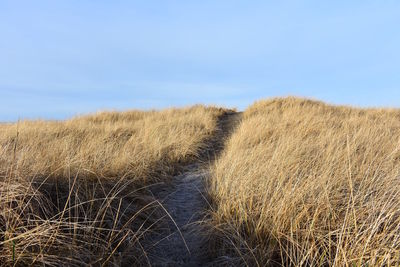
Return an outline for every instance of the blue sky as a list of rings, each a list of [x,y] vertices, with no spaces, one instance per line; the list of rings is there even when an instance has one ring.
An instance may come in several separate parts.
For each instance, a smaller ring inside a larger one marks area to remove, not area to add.
[[[243,109],[257,99],[276,96],[295,95],[316,98],[333,103],[367,106],[400,106],[400,1],[264,1],[107,1],[103,0],[33,1],[0,0],[0,121],[11,121],[20,118],[43,118],[60,119],[83,113],[106,109],[157,108],[203,103],[237,107]]]

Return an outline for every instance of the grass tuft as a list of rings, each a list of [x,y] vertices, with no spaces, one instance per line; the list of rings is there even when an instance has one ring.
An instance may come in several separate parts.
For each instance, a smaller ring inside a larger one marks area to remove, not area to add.
[[[141,243],[151,231],[156,231],[159,224],[163,224],[168,216],[160,213],[159,202],[150,194],[149,187],[156,183],[168,182],[171,175],[180,170],[183,165],[199,157],[201,150],[207,148],[208,139],[217,131],[217,120],[225,111],[219,108],[196,106],[188,108],[143,112],[138,111],[120,112],[103,112],[92,115],[78,117],[65,121],[20,121],[15,124],[0,124],[0,266],[66,266],[96,266],[145,265],[149,263]]]
[[[220,247],[225,248],[222,254],[234,251],[249,265],[320,266],[389,266],[400,261],[400,111],[396,109],[363,109],[328,105],[321,102],[289,97],[257,102],[245,111],[241,124],[228,141],[225,150],[213,167],[211,194],[216,204],[213,223],[220,234]]]

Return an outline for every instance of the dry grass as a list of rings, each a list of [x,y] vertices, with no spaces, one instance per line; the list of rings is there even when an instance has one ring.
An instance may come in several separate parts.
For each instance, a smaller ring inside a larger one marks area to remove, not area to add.
[[[321,102],[292,98],[259,101],[245,111],[242,122],[227,144],[226,149],[213,168],[211,194],[217,204],[214,216],[216,227],[224,236],[226,248],[234,247],[247,264],[297,266],[383,266],[391,266],[400,262],[400,111],[393,109],[362,109],[327,105]]]
[[[148,231],[161,222],[164,215],[157,214],[157,203],[147,192],[145,187],[157,182],[164,181],[184,164],[199,156],[200,151],[206,148],[208,141],[217,129],[217,120],[225,111],[221,109],[196,106],[191,108],[144,112],[107,112],[75,118],[65,121],[24,121],[14,124],[0,124],[0,265],[43,265],[56,266],[65,264],[80,266],[88,264],[99,265],[146,264],[146,252],[142,250],[140,243]]]
[[[216,118],[223,113],[222,109],[195,106],[191,108],[146,112],[135,111],[122,113],[114,112],[100,113],[96,115],[76,118],[63,122],[33,121],[24,121],[17,124],[0,126],[0,170],[4,172],[12,165],[23,176],[41,176],[70,177],[78,174],[86,178],[93,177],[114,178],[124,176],[141,182],[156,181],[162,173],[170,173],[177,163],[181,163],[197,156],[199,152],[205,144],[205,139],[211,136],[216,127]]]

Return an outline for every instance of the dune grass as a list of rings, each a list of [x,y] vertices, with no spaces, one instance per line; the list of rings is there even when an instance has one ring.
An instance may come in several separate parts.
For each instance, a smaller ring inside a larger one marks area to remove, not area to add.
[[[140,244],[146,233],[162,222],[166,214],[158,214],[159,209],[154,208],[159,204],[145,189],[153,183],[168,182],[168,178],[184,164],[198,157],[217,129],[217,120],[226,111],[218,108],[199,106],[188,108],[143,112],[139,111],[119,112],[104,112],[87,116],[81,116],[65,121],[22,121],[18,123],[0,125],[0,266],[39,265],[57,266],[62,265],[80,266],[90,264],[97,266],[118,266],[122,264],[146,264],[146,254]]]
[[[240,126],[228,141],[224,152],[212,168],[213,174],[210,193],[216,205],[213,216],[214,224],[222,240],[219,247],[222,255],[236,251],[239,260],[250,265],[317,266],[389,266],[400,263],[400,109],[365,109],[328,105],[321,102],[294,98],[285,98],[257,102],[245,111]]]
[[[107,112],[94,115],[75,118],[64,122],[32,121],[23,121],[17,124],[0,126],[0,167],[3,172],[11,165],[23,176],[45,176],[68,177],[78,175],[86,177],[97,177],[112,178],[126,176],[132,179],[143,182],[150,181],[157,181],[161,174],[170,172],[176,165],[196,156],[205,144],[204,140],[215,131],[217,116],[221,115],[223,109],[196,107],[181,109],[170,109],[159,112],[155,111],[145,112],[136,111],[128,112]]]

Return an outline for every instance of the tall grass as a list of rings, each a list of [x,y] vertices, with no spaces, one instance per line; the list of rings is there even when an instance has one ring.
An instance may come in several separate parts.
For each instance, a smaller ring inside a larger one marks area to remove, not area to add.
[[[141,242],[148,232],[153,230],[165,220],[166,214],[160,214],[159,204],[145,188],[157,182],[168,182],[168,178],[184,164],[196,158],[217,129],[217,120],[225,110],[209,107],[195,106],[190,108],[143,112],[138,111],[126,112],[106,112],[74,118],[66,121],[22,121],[18,123],[0,125],[0,265],[10,266],[33,265],[64,266],[84,266],[90,264],[97,266],[144,265],[148,263]]]
[[[400,111],[396,109],[363,109],[328,105],[321,102],[292,98],[284,98],[257,102],[245,111],[241,125],[231,137],[223,154],[213,167],[213,176],[211,180],[211,194],[217,206],[214,215],[214,222],[223,240],[222,247],[237,253],[239,259],[250,265],[319,266],[389,266],[400,263]]]
[[[157,181],[160,175],[169,173],[177,164],[196,156],[205,144],[205,140],[216,130],[216,118],[223,113],[222,109],[195,106],[191,108],[181,109],[168,109],[161,112],[154,111],[150,112],[133,111],[120,113],[116,112],[107,112],[94,115],[75,118],[64,122],[34,121],[23,121],[18,124],[0,125],[0,143],[2,151],[0,155],[0,169],[4,174],[5,167],[13,165],[17,171],[25,176],[44,176],[69,177],[78,174],[86,178],[100,176],[106,178],[112,178],[125,176],[138,181]],[[14,152],[17,145],[15,156],[11,156]]]

